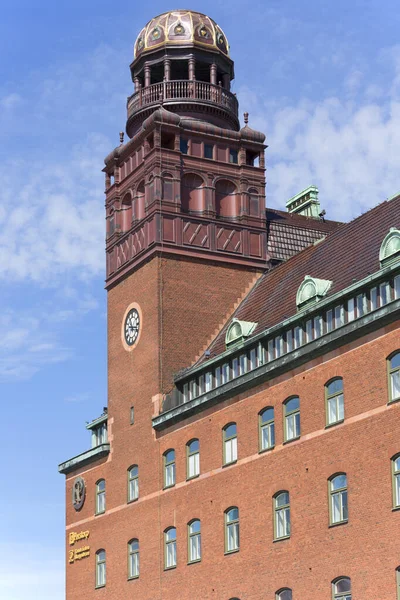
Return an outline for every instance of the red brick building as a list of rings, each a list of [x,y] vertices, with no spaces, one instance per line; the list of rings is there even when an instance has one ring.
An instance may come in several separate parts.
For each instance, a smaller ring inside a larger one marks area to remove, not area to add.
[[[400,299],[400,195],[382,204],[346,225],[323,220],[314,186],[287,201],[288,213],[265,207],[265,136],[247,125],[240,130],[237,98],[229,91],[234,70],[225,33],[208,16],[188,11],[176,11],[154,18],[138,35],[131,71],[136,91],[128,100],[127,140],[105,158],[107,240],[108,342],[108,409],[86,427],[92,432],[92,448],[59,465],[66,478],[67,599],[138,598],[142,600],[298,600],[302,598],[355,600],[400,598],[400,419],[400,339],[398,331]]]

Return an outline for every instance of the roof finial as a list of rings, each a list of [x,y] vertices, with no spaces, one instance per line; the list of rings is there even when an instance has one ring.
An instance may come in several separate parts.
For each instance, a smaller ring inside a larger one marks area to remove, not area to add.
[[[249,115],[249,113],[248,112],[244,112],[244,122],[246,126],[248,125]]]
[[[120,144],[123,144],[124,138],[124,132],[120,132],[119,134],[120,138]]]

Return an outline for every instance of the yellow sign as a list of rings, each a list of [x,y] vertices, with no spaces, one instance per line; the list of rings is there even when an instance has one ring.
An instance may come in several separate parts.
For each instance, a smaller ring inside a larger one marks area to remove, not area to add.
[[[76,561],[84,558],[89,556],[90,554],[90,547],[88,546],[85,546],[71,550],[69,550],[69,563],[72,564]]]
[[[82,531],[78,533],[76,532],[70,532],[69,535],[69,544],[70,546],[74,545],[77,541],[83,540],[87,540],[89,537],[89,531]]]

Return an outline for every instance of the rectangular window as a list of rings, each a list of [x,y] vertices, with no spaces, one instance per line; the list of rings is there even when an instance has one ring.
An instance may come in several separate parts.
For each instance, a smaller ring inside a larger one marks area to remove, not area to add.
[[[221,385],[222,381],[221,367],[219,366],[218,365],[215,369],[215,383],[216,387],[219,387]]]
[[[232,361],[232,374],[233,378],[236,378],[239,374],[239,369],[238,358],[234,358]]]
[[[379,294],[380,306],[383,306],[390,302],[390,287],[388,282],[383,282],[379,287]]]
[[[370,291],[370,309],[372,310],[376,310],[378,306],[378,302],[377,297],[378,296],[377,287],[373,287]]]
[[[290,330],[286,332],[286,336],[287,352],[291,352],[293,349],[293,334],[292,330]]]
[[[237,437],[232,437],[234,438],[228,439],[225,442],[225,463],[223,464],[228,464],[236,461],[237,459]]]
[[[395,277],[394,278],[394,297],[395,299],[399,299],[400,297],[400,275],[399,275]]]
[[[134,410],[134,406],[131,406],[130,411],[130,424],[133,425],[135,421]]]
[[[256,368],[257,366],[257,358],[256,349],[254,348],[250,350],[250,370],[252,370]]]
[[[181,138],[180,141],[180,152],[184,154],[188,154],[188,140],[186,139]]]
[[[313,324],[311,319],[306,322],[306,343],[311,342],[313,339]]]
[[[315,338],[321,337],[323,333],[323,321],[321,316],[318,316],[314,318],[314,334]]]
[[[202,395],[204,393],[205,389],[205,381],[204,374],[201,374],[198,379],[198,395]]]
[[[230,377],[229,376],[229,363],[224,363],[222,366],[222,384],[224,384],[228,382]]]
[[[184,402],[187,402],[189,399],[189,384],[187,383],[186,382],[183,386],[183,394]]]
[[[205,392],[207,392],[211,390],[212,388],[212,372],[210,371],[205,373]]]
[[[347,302],[347,319],[349,323],[355,319],[355,300],[354,298],[350,298]]]
[[[361,294],[356,297],[356,313],[358,318],[362,316],[364,316],[363,315],[365,311],[365,295]]]
[[[299,348],[302,345],[303,341],[303,331],[301,327],[295,327],[294,332],[294,345],[295,349]]]
[[[197,389],[196,382],[195,380],[191,380],[189,383],[189,400],[190,400],[196,397],[197,393]]]
[[[211,144],[204,144],[204,157],[208,159],[213,159],[213,150],[214,146]]]
[[[265,360],[265,350],[261,342],[258,344],[257,351],[257,356],[258,366],[260,366],[264,364]]]
[[[327,333],[331,332],[333,328],[333,312],[331,309],[327,311],[326,316],[326,327]]]
[[[247,372],[247,358],[246,354],[242,354],[239,358],[239,372],[241,376]]]
[[[230,149],[229,152],[229,162],[232,163],[237,164],[238,162],[238,151],[234,149]]]
[[[274,341],[276,356],[278,359],[283,353],[283,340],[282,336],[277,336]]]
[[[335,307],[334,311],[335,315],[335,328],[337,328],[343,325],[344,325],[344,309],[343,305],[340,305]]]
[[[269,340],[268,343],[268,361],[270,361],[274,360],[275,356],[274,347],[274,342],[273,340]]]

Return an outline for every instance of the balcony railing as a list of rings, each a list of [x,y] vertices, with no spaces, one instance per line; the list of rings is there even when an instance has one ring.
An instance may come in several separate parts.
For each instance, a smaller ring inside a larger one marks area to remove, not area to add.
[[[199,81],[178,80],[174,81],[165,81],[160,83],[156,83],[142,89],[129,97],[127,105],[128,117],[132,116],[143,108],[163,102],[167,103],[176,101],[203,102],[208,104],[212,104],[222,107],[237,117],[238,113],[238,102],[235,96],[230,92],[219,85]]]

